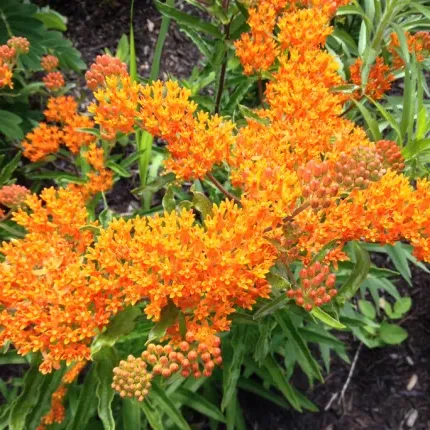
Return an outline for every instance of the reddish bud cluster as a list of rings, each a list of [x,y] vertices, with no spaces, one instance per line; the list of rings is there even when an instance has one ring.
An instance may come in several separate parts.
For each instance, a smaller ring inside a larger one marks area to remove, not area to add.
[[[30,43],[27,38],[23,37],[11,37],[7,42],[7,44],[10,48],[15,49],[18,54],[27,54],[29,51],[30,47]]]
[[[41,60],[41,65],[43,69],[47,72],[52,72],[57,68],[59,64],[59,60],[56,56],[52,55],[45,55]]]
[[[287,296],[294,299],[297,305],[302,306],[307,311],[311,311],[314,307],[318,307],[331,301],[331,300],[337,293],[336,289],[334,289],[336,278],[335,273],[330,273],[330,269],[328,265],[322,264],[317,262],[301,270],[299,275],[300,279],[300,287],[296,290],[290,290],[287,292]]]
[[[316,162],[315,160],[311,160],[303,167],[299,167],[298,171],[298,175],[303,184],[302,196],[309,200],[311,207],[315,210],[329,207],[331,203],[331,199],[337,195],[338,191],[338,187],[329,171],[329,166],[328,162]]]
[[[396,171],[402,171],[405,167],[404,158],[399,147],[396,142],[388,140],[381,140],[377,142],[376,146],[378,154],[383,158],[384,167],[389,168]]]
[[[144,398],[148,393],[151,386],[152,373],[148,372],[146,362],[141,358],[136,358],[130,354],[125,362],[123,359],[119,364],[119,367],[113,369],[114,374],[112,388],[118,391],[121,397],[136,397],[139,401],[143,401]]]
[[[196,343],[193,332],[187,332],[185,340],[174,346],[169,344],[164,346],[150,343],[139,359],[130,355],[126,361],[121,361],[119,367],[114,369],[114,376],[112,386],[123,397],[135,397],[141,402],[147,394],[151,385],[150,381],[154,375],[160,375],[166,379],[175,373],[180,372],[182,376],[187,377],[192,375],[196,378],[203,376],[207,377],[211,376],[216,365],[221,365],[222,361],[220,345],[220,340],[216,335],[211,348],[203,343]],[[152,367],[151,371],[148,367]]]
[[[5,63],[11,65],[14,61],[17,54],[17,52],[15,48],[7,46],[8,45],[1,45],[0,48],[0,63]]]
[[[7,185],[0,188],[0,204],[1,204],[7,207],[15,207],[23,203],[25,199],[30,192],[26,187],[18,185]]]
[[[335,178],[337,183],[345,190],[351,190],[355,188],[366,189],[371,182],[377,181],[387,172],[383,165],[382,157],[374,149],[366,147],[357,147],[352,150],[350,154],[341,153],[337,162],[334,167],[336,174]]]
[[[43,79],[43,81],[47,89],[52,91],[56,91],[64,87],[65,83],[64,77],[62,73],[58,71],[54,71],[56,72],[51,72],[46,75]]]
[[[104,85],[106,77],[114,75],[121,76],[127,76],[127,68],[126,64],[121,61],[117,58],[107,55],[103,55],[101,56],[97,56],[95,63],[91,65],[90,70],[86,72],[85,76],[86,78],[88,88],[94,91],[100,86]]]

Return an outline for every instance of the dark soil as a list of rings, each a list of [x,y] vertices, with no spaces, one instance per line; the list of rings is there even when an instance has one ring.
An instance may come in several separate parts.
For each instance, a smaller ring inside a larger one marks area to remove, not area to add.
[[[300,414],[282,410],[271,403],[247,394],[241,395],[240,400],[248,428],[258,430],[305,429],[342,430],[369,429],[373,430],[430,429],[430,296],[427,287],[430,282],[430,274],[414,269],[412,289],[400,281],[403,294],[413,297],[413,309],[400,324],[409,332],[409,338],[400,346],[369,350],[351,337],[347,338],[348,352],[352,362],[359,349],[356,365],[342,402],[338,401],[352,366],[340,360],[334,360],[331,373],[327,376],[325,384],[317,384],[315,388],[305,393],[320,408],[320,412]],[[60,0],[39,0],[39,4],[48,5],[68,17],[68,30],[67,35],[81,52],[88,65],[107,48],[114,52],[121,35],[129,32],[129,12],[130,2],[126,0],[75,0],[67,2]],[[153,52],[161,19],[149,0],[135,0],[134,23],[137,55],[139,60],[139,74],[148,76]],[[179,77],[187,77],[200,60],[198,51],[172,22],[163,53],[160,78],[166,79],[170,74]],[[133,200],[130,190],[135,185],[127,181],[119,181],[110,195],[110,200],[119,212],[127,211],[125,207]],[[401,94],[402,84],[393,89],[393,95]]]

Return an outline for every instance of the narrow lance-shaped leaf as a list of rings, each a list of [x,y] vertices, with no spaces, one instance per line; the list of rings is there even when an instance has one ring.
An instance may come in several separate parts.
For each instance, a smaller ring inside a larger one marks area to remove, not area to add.
[[[337,299],[339,303],[352,298],[358,290],[363,281],[366,279],[370,268],[370,258],[368,253],[366,249],[355,242],[354,241],[352,245],[355,252],[356,258],[356,263],[347,282],[341,287],[338,294]]]
[[[221,410],[225,410],[227,406],[232,400],[236,391],[237,382],[240,376],[241,368],[245,354],[247,341],[247,325],[239,325],[234,330],[232,338],[232,345],[234,345],[231,361],[225,364],[223,376],[223,397],[221,405]]]

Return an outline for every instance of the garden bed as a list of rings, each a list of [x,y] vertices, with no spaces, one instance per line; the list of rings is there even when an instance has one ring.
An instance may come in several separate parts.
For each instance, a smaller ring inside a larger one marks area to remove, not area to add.
[[[244,393],[240,398],[248,429],[322,429],[326,430],[343,429],[430,429],[430,297],[427,291],[430,275],[415,268],[413,272],[413,288],[402,284],[402,291],[413,298],[413,309],[400,323],[409,333],[408,339],[400,346],[369,350],[350,337],[346,339],[351,365],[336,359],[331,366],[331,371],[325,379],[325,384],[317,384],[313,390],[307,390],[307,395],[321,410],[317,413],[296,414],[284,411],[261,399]],[[124,0],[104,2],[91,0],[67,2],[51,1],[50,5],[68,18],[68,36],[80,51],[87,65],[107,47],[113,52],[122,34],[129,27],[129,2]],[[150,2],[137,0],[135,4],[135,18],[136,47],[139,64],[139,73],[144,76],[148,75],[161,18]],[[161,63],[161,77],[166,80],[170,73],[178,77],[189,76],[194,66],[198,63],[199,53],[172,22]],[[119,182],[109,196],[115,210],[123,212],[134,197],[128,191],[136,185],[124,180]],[[301,377],[296,376],[297,387],[306,390],[306,383],[300,384]]]

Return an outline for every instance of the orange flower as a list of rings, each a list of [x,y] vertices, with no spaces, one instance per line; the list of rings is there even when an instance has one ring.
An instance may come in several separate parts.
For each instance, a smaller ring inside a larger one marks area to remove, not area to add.
[[[75,100],[72,96],[60,96],[56,97],[49,97],[47,104],[47,109],[43,112],[47,120],[52,122],[67,123],[74,118],[77,112],[78,106]]]
[[[45,55],[41,60],[41,65],[43,69],[47,72],[53,72],[59,65],[59,60],[56,56],[52,55]]]
[[[90,273],[84,272],[82,267],[84,254],[93,241],[93,233],[88,230],[82,230],[83,226],[96,224],[89,222],[86,208],[80,195],[71,190],[50,188],[42,191],[40,199],[34,195],[27,196],[26,203],[32,212],[28,213],[20,210],[14,214],[13,219],[27,230],[27,235],[22,239],[3,244],[0,249],[5,259],[0,265],[0,274],[2,281],[0,292],[0,301],[2,308],[0,315],[0,343],[11,340],[20,354],[24,355],[32,351],[41,351],[44,359],[40,369],[44,374],[59,366],[60,361],[81,361],[90,359],[89,344],[93,338],[109,321],[109,317],[121,307],[116,298],[103,290],[97,280],[93,280]]]
[[[280,30],[278,37],[282,49],[288,49],[295,48],[302,52],[309,49],[322,47],[325,43],[326,39],[332,32],[333,28],[329,26],[329,17],[321,9],[300,9],[291,13],[286,13],[279,18],[278,26]]]
[[[26,140],[22,143],[24,150],[23,155],[34,162],[38,161],[43,158],[48,154],[57,152],[62,141],[63,133],[58,127],[48,125],[42,122],[31,132],[26,135]]]
[[[89,106],[88,111],[93,114],[95,123],[100,125],[104,138],[108,140],[115,138],[116,134],[120,132],[127,134],[132,132],[134,127],[139,94],[139,85],[131,80],[130,76],[121,76],[114,75],[106,77],[105,87],[101,87],[94,93],[97,103],[93,103]]]
[[[26,54],[29,52],[30,48],[30,43],[27,38],[23,37],[18,37],[14,36],[7,41],[7,44],[10,48],[15,49],[18,54]]]
[[[187,319],[187,326],[197,335],[201,331],[213,333],[228,330],[230,323],[226,317],[234,311],[234,307],[250,308],[258,297],[267,297],[270,287],[264,278],[277,256],[273,246],[262,237],[262,229],[253,213],[239,209],[229,200],[213,207],[213,214],[205,219],[204,228],[196,224],[193,213],[183,210],[179,215],[175,212],[152,218],[136,218],[128,221],[117,219],[100,235],[94,249],[89,250],[88,261],[92,262],[90,270],[105,274],[103,284],[117,286],[116,297],[124,297],[125,304],[133,304],[145,297],[149,302],[144,312],[156,321],[160,318],[161,311],[171,300],[180,310],[194,310]]]
[[[125,77],[127,76],[127,68],[126,64],[121,61],[117,58],[113,57],[109,55],[96,56],[96,61],[91,65],[90,70],[86,72],[85,76],[87,83],[88,88],[94,92],[98,87],[106,85],[106,78],[110,76]]]
[[[62,73],[58,71],[54,72],[49,72],[43,79],[43,81],[47,89],[51,91],[56,91],[64,87],[65,83],[64,77]]]
[[[66,121],[66,125],[62,128],[63,134],[62,139],[64,144],[72,153],[77,154],[82,146],[88,146],[96,140],[96,136],[89,133],[84,132],[77,130],[80,128],[92,128],[94,125],[94,123],[89,117],[81,115],[75,115]]]
[[[145,129],[150,133],[166,140],[171,157],[166,162],[166,168],[172,171],[179,177],[185,179],[204,177],[212,168],[214,164],[220,163],[228,157],[229,151],[235,140],[233,133],[234,124],[216,115],[212,116],[203,112],[199,112],[196,117],[192,116],[197,106],[189,100],[190,92],[185,89],[181,89],[177,83],[170,81],[164,84],[159,81],[141,88],[141,96],[139,100],[140,108],[139,116]]]
[[[0,204],[9,207],[14,207],[20,205],[24,201],[26,197],[30,192],[26,187],[18,185],[6,185],[0,188]]]
[[[0,64],[0,88],[7,86],[12,89],[13,88],[13,84],[12,80],[13,74],[11,70],[7,64]]]
[[[376,63],[371,67],[363,93],[364,94],[376,100],[381,99],[391,88],[391,84],[395,79],[394,75],[390,71],[390,67],[384,64],[384,59],[381,57],[376,57]],[[361,58],[358,58],[350,68],[351,80],[356,86],[362,86],[361,77],[363,62]],[[357,92],[354,97],[359,98],[362,96]]]
[[[409,32],[405,32],[405,36],[407,40],[408,50],[410,53],[414,53],[418,62],[423,62],[430,50],[430,36],[428,32],[418,32],[414,35],[410,34]],[[390,36],[391,39],[388,48],[389,52],[391,53],[393,58],[392,60],[394,69],[400,69],[404,67],[404,62],[403,58],[399,55],[400,43],[397,33],[393,32]]]
[[[15,63],[17,52],[15,48],[14,47],[10,47],[6,45],[1,45],[0,48],[0,63],[3,63],[8,65],[12,67]]]

